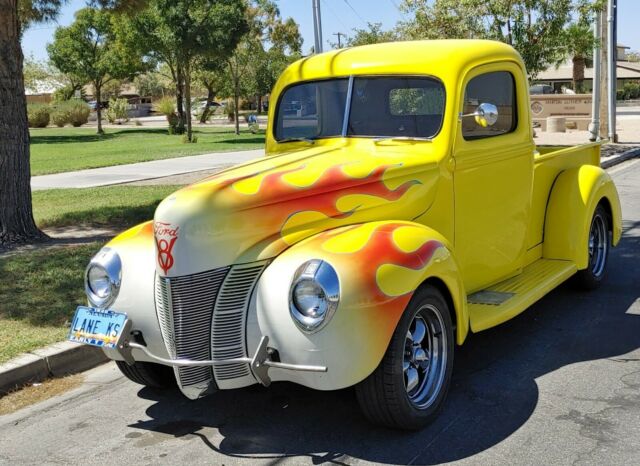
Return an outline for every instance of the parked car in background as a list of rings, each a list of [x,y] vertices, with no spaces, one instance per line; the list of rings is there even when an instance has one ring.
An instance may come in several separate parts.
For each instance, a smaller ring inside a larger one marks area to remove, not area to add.
[[[387,43],[339,50],[308,57],[288,66],[274,87],[266,137],[266,157],[225,171],[172,194],[157,207],[154,219],[128,230],[108,243],[91,261],[86,272],[86,291],[90,306],[77,308],[69,339],[100,346],[130,380],[152,387],[177,386],[191,400],[223,390],[279,381],[295,382],[320,391],[354,386],[363,414],[374,423],[402,429],[419,429],[440,413],[450,384],[456,346],[463,344],[471,332],[480,332],[512,319],[568,278],[584,289],[593,289],[604,281],[608,254],[621,238],[621,213],[617,191],[609,175],[600,168],[600,144],[536,148],[533,140],[526,69],[520,56],[512,47],[495,41],[453,40]]]
[[[554,90],[552,86],[544,84],[536,84],[531,86],[530,87],[530,95],[553,94]]]

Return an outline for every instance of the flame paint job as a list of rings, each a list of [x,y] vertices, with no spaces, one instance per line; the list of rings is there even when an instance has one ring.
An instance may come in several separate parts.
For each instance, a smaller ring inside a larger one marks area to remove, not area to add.
[[[283,354],[293,355],[299,364],[330,364],[331,372],[325,376],[274,372],[275,380],[291,380],[320,389],[332,389],[354,384],[366,377],[378,364],[402,314],[417,287],[426,279],[433,276],[439,277],[454,296],[458,337],[463,339],[468,330],[464,304],[465,296],[458,269],[446,239],[432,229],[413,222],[389,221],[347,226],[320,233],[297,244],[284,252],[268,267],[260,281],[258,291],[256,318],[259,328],[270,335],[270,343]],[[297,265],[313,258],[321,258],[332,264],[338,274],[343,292],[338,311],[322,331],[311,335],[301,335],[289,317],[287,301],[290,283]],[[344,360],[346,353],[349,357],[346,365]]]
[[[302,239],[340,226],[390,218],[412,220],[425,212],[434,198],[438,177],[438,166],[434,163],[403,162],[396,152],[373,156],[342,148],[324,149],[313,148],[270,158],[223,173],[174,193],[157,208],[155,221],[180,227],[180,236],[172,249],[176,260],[172,269],[157,269],[161,275],[179,276],[237,263],[271,258]],[[426,151],[425,160],[430,160]]]

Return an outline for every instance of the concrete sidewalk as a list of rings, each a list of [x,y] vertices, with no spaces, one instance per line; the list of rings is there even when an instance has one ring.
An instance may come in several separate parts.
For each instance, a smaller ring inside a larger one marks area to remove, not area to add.
[[[63,188],[84,188],[126,183],[131,182],[175,175],[192,172],[226,167],[242,163],[265,155],[263,149],[258,150],[213,153],[130,164],[91,169],[32,177],[31,182],[32,190],[37,190]]]

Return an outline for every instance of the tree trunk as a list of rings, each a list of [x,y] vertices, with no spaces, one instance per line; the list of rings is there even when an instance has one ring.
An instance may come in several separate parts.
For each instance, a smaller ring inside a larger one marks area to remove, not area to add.
[[[192,143],[192,126],[191,103],[191,77],[189,65],[186,65],[184,71],[184,77],[185,99],[185,104],[186,108],[185,111],[186,115],[187,131],[187,140]]]
[[[235,134],[238,135],[240,134],[239,123],[239,79],[234,79],[234,108],[235,130]]]
[[[19,25],[17,15],[17,0],[0,0],[0,75],[0,248],[8,247],[15,244],[47,239],[46,235],[39,231],[33,219],[30,183],[30,146],[23,77],[23,55],[21,50]]]
[[[177,128],[177,133],[180,134],[184,133],[185,125],[185,115],[183,103],[184,101],[184,79],[183,72],[182,68],[178,64],[176,74],[177,78],[176,83],[176,91],[177,109],[179,120]]]
[[[215,91],[211,85],[207,84],[206,86],[207,90],[207,100],[202,114],[200,119],[200,123],[202,124],[206,123],[210,112],[210,108],[214,100],[215,96]]]
[[[572,60],[573,65],[572,74],[573,83],[574,91],[579,94],[584,92],[583,86],[585,70],[585,61],[584,57],[575,56]]]
[[[94,83],[96,97],[97,125],[97,134],[101,135],[105,133],[102,127],[102,119],[101,96],[101,84],[97,83]]]
[[[262,97],[263,96],[259,95],[257,97],[257,112],[259,115],[262,111]]]

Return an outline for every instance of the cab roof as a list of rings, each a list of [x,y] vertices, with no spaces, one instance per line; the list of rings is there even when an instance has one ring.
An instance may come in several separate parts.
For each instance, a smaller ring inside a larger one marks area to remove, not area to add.
[[[392,42],[341,49],[315,55],[298,60],[287,68],[282,77],[283,84],[304,80],[321,79],[336,76],[382,74],[427,74],[436,76],[446,81],[449,76],[458,76],[460,72],[468,67],[488,62],[505,60],[514,61],[524,68],[520,55],[510,46],[502,42],[486,40],[423,40],[418,41]]]

